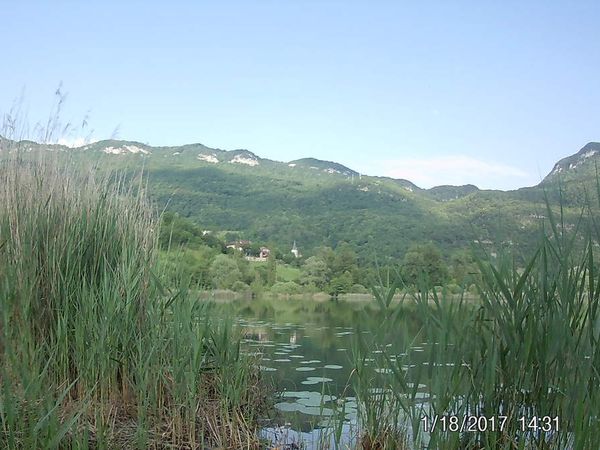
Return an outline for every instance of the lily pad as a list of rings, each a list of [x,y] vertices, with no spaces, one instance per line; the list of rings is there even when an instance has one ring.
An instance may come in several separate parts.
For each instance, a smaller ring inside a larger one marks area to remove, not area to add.
[[[287,398],[307,398],[312,396],[314,392],[306,391],[286,391],[281,394],[282,397]]]
[[[281,411],[287,412],[291,412],[298,411],[301,406],[303,406],[296,403],[282,402],[274,405],[275,408]]]
[[[306,380],[301,382],[301,384],[307,385],[311,385],[321,383],[329,382],[333,381],[332,379],[325,377],[307,377],[307,379]]]
[[[298,399],[297,402],[298,403],[305,406],[312,407],[320,407],[322,402],[320,396],[312,396],[314,397],[302,398]]]
[[[302,413],[307,415],[320,416],[330,416],[334,415],[334,411],[332,409],[328,408],[324,408],[313,406],[309,406],[299,405],[298,411]]]

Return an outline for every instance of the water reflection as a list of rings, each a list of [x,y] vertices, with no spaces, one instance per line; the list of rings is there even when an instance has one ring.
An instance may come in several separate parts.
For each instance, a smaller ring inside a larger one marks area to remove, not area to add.
[[[347,442],[353,438],[351,431],[356,429],[357,415],[357,404],[350,380],[353,364],[351,357],[355,338],[358,332],[365,339],[370,338],[370,329],[376,329],[381,319],[376,310],[367,304],[351,304],[302,300],[263,299],[238,301],[222,307],[227,314],[233,314],[243,335],[242,351],[261,356],[261,369],[272,381],[280,393],[275,405],[278,415],[264,431],[271,439],[287,443],[304,441],[304,448],[320,448],[330,437],[331,418],[339,414],[345,421],[341,431]],[[387,336],[387,346],[374,350],[365,363],[376,368],[375,372],[381,377],[380,383],[374,380],[374,396],[385,383],[385,377],[390,377],[391,369],[384,367],[383,349],[387,349],[388,357],[390,348],[405,349],[410,345],[405,336],[414,336],[419,328],[419,322],[414,316],[408,315],[397,335]],[[423,346],[414,346],[411,351],[392,356],[391,362],[402,361],[404,371],[415,366],[415,359],[423,350]]]

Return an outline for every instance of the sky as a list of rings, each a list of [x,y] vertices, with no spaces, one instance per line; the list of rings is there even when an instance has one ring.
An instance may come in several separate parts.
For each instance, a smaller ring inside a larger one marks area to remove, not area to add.
[[[60,119],[73,125],[61,138],[70,143],[114,137],[156,145],[177,145],[197,142],[220,149],[247,149],[264,158],[285,161],[306,157],[336,161],[364,174],[405,178],[424,188],[444,184],[474,184],[482,188],[509,189],[537,184],[559,159],[574,153],[589,141],[600,141],[600,1],[472,1],[284,1],[255,1],[183,2],[122,1],[84,2],[3,2],[1,27],[0,114],[20,109],[24,131],[51,115],[57,88],[66,96]]]

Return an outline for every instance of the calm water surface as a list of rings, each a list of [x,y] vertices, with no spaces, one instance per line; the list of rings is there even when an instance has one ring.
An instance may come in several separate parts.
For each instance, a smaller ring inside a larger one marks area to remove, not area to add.
[[[356,346],[358,334],[368,341],[376,331],[382,319],[374,304],[367,302],[343,302],[304,300],[257,299],[235,301],[223,308],[235,316],[235,321],[243,336],[242,349],[245,353],[254,354],[261,358],[261,370],[274,384],[278,392],[275,407],[277,413],[275,417],[270,417],[264,432],[272,441],[280,443],[302,442],[305,449],[318,448],[331,438],[332,417],[343,417],[343,428],[341,432],[345,444],[351,445],[357,426],[357,405],[352,386],[353,350]],[[397,335],[387,336],[384,352],[393,359],[402,358],[412,365],[419,361],[419,353],[423,352],[424,343],[412,341],[419,329],[418,319],[408,314],[405,319],[399,323]],[[385,385],[385,377],[390,376],[382,366],[382,350],[374,348],[365,363],[374,367],[381,379],[373,379],[373,393]]]

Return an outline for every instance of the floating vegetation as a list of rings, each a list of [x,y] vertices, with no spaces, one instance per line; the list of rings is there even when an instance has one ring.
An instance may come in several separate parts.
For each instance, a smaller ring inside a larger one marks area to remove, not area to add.
[[[317,407],[321,406],[323,402],[320,396],[320,395],[316,396],[297,399],[297,403],[310,407]]]
[[[298,394],[304,394],[294,402],[280,402],[274,405],[277,410],[284,412],[297,412],[308,415],[315,416],[323,416],[321,417],[331,416],[335,414],[334,410],[323,406],[323,404],[333,400],[336,397],[325,396],[321,397],[320,393],[312,392],[308,392],[304,393],[295,393]]]
[[[304,414],[308,415],[325,417],[326,416],[332,416],[336,413],[330,408],[316,407],[305,406],[303,405],[299,405],[298,411]]]
[[[281,393],[281,397],[286,398],[301,398],[308,397],[312,395],[312,392],[308,391],[283,391],[285,392]]]
[[[340,337],[349,335],[353,335],[355,333],[352,331],[345,331],[343,332],[339,332],[335,334],[336,336]]]
[[[308,385],[312,385],[316,384],[329,382],[334,381],[330,378],[324,377],[308,377],[307,379],[301,382],[301,384]]]
[[[275,408],[281,411],[288,412],[293,412],[298,411],[298,406],[302,406],[297,403],[281,402],[274,405]]]

